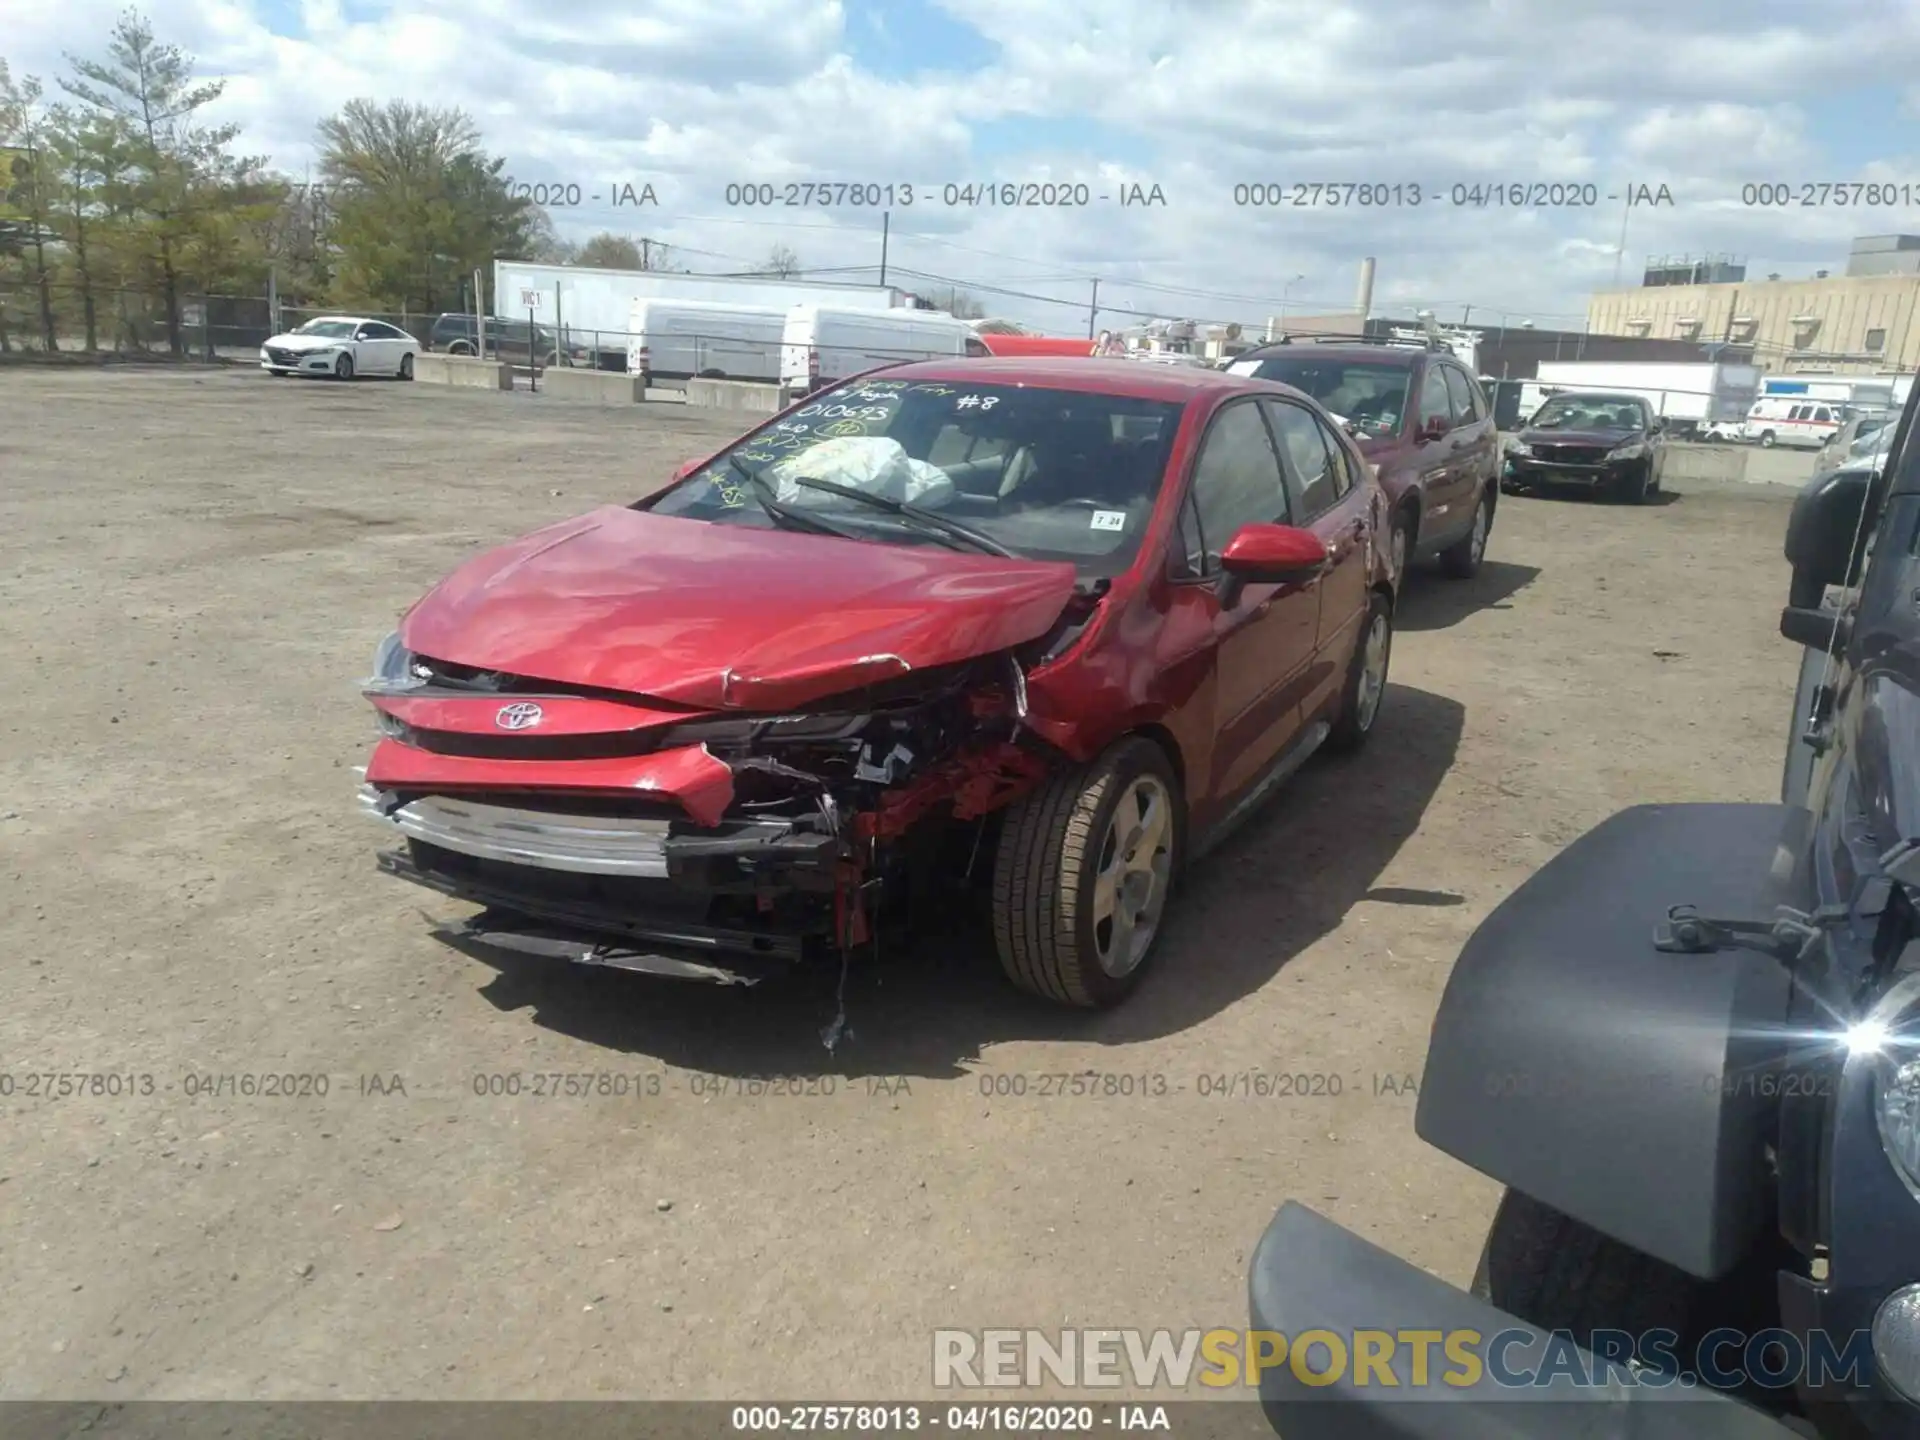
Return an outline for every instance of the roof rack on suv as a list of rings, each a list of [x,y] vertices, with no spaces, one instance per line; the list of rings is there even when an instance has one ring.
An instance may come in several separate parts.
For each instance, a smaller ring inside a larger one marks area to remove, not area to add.
[[[1300,341],[1309,341],[1313,344],[1378,346],[1388,348],[1423,350],[1434,353],[1451,353],[1451,347],[1443,340],[1430,337],[1423,341],[1410,338],[1327,335],[1301,336],[1284,335],[1257,348],[1265,348],[1269,345],[1291,345]]]

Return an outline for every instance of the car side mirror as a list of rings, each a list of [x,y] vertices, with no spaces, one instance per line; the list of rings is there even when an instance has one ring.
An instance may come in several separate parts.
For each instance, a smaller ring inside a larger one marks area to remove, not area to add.
[[[1326,547],[1311,531],[1283,524],[1252,523],[1239,529],[1222,552],[1220,562],[1228,584],[1221,601],[1227,607],[1237,602],[1239,590],[1247,584],[1300,584],[1323,573],[1329,558]]]
[[[1816,476],[1804,486],[1793,507],[1787,526],[1785,555],[1792,567],[1789,607],[1817,610],[1826,587],[1856,584],[1874,517],[1866,513],[1873,476],[1869,470],[1831,472]]]

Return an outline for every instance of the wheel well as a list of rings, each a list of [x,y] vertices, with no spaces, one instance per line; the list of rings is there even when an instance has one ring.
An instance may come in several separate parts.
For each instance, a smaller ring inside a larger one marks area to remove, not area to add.
[[[1371,588],[1372,594],[1384,600],[1387,606],[1389,615],[1393,614],[1395,607],[1395,598],[1392,588],[1384,582],[1376,582]]]
[[[1154,743],[1163,753],[1181,790],[1183,798],[1187,795],[1187,778],[1179,746],[1170,731],[1158,724],[1148,724],[1136,728],[1131,734]]]
[[[1421,508],[1417,495],[1409,493],[1396,505],[1393,514],[1397,517],[1403,515],[1407,518],[1409,545],[1418,540],[1421,517]]]

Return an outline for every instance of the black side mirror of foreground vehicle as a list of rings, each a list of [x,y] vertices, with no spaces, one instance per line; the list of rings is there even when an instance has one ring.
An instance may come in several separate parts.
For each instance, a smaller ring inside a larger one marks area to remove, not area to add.
[[[1864,471],[1842,471],[1816,475],[1802,490],[1793,507],[1787,529],[1785,555],[1793,568],[1789,604],[1794,608],[1818,610],[1826,587],[1856,584],[1873,517],[1865,514],[1872,476]]]

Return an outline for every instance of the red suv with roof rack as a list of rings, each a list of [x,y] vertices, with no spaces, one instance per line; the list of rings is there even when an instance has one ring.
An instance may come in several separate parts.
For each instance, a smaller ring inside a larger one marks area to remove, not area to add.
[[[1290,338],[1246,352],[1227,367],[1230,373],[1277,381],[1310,395],[1343,421],[1374,471],[1391,508],[1392,530],[1389,546],[1396,587],[1410,559],[1437,557],[1445,574],[1470,579],[1481,565],[1497,506],[1500,461],[1497,430],[1487,398],[1475,378],[1451,352],[1436,343],[1426,347],[1352,339],[1301,341]]]

